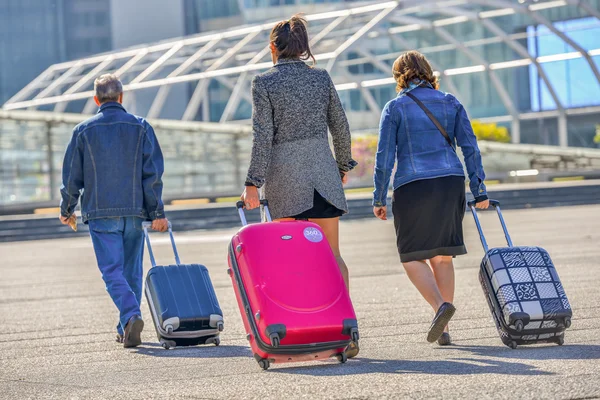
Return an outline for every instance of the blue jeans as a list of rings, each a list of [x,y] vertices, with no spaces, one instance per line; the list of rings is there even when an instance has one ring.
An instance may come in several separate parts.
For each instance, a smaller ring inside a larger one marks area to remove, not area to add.
[[[118,333],[123,334],[124,329],[130,318],[135,315],[141,315],[140,307],[143,283],[143,263],[144,237],[142,226],[143,219],[136,217],[118,217],[114,218],[89,219],[90,233],[100,271],[108,292],[119,311],[120,317],[117,327]]]

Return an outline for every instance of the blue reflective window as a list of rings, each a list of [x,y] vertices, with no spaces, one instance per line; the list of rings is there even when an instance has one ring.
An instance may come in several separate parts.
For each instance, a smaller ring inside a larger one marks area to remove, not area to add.
[[[542,57],[542,67],[556,93],[556,97],[564,107],[580,107],[600,104],[600,85],[586,59],[576,54],[574,49],[546,27],[541,25],[527,27],[529,53],[536,57]],[[554,26],[587,51],[600,49],[600,23],[594,18],[582,18],[573,20],[556,22]],[[532,65],[529,71],[530,79],[531,111],[539,111],[553,109],[557,107],[550,90],[541,78],[536,67]],[[551,56],[550,60],[543,58]]]

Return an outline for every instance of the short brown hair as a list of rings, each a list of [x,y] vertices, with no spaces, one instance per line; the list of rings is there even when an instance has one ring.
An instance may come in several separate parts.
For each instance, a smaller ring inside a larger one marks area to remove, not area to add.
[[[424,55],[417,51],[413,50],[404,53],[399,56],[394,63],[392,68],[393,76],[397,83],[397,87],[396,88],[398,92],[408,87],[412,81],[417,81],[422,80],[430,83],[435,89],[439,89],[439,84],[437,76],[434,75],[432,67]]]
[[[307,21],[303,18],[301,14],[296,14],[288,20],[281,21],[274,26],[270,35],[270,42],[274,44],[280,58],[299,58],[305,61],[312,57],[313,64],[317,63],[309,47],[309,40],[307,26]]]

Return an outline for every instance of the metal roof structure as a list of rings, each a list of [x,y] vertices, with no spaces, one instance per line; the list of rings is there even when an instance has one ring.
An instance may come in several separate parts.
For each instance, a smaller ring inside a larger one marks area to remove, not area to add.
[[[597,113],[600,108],[568,109],[561,101],[556,84],[549,79],[542,65],[562,60],[583,59],[600,85],[600,70],[593,57],[600,56],[600,49],[586,49],[555,26],[545,14],[554,9],[566,7],[581,15],[600,19],[597,0],[520,1],[498,0],[407,0],[385,2],[325,13],[308,15],[312,49],[320,66],[331,72],[338,91],[357,90],[371,113],[379,115],[381,107],[369,89],[395,84],[391,76],[391,64],[401,51],[417,48],[425,53],[441,76],[444,89],[460,96],[461,88],[454,83],[455,76],[478,73],[491,84],[506,112],[488,119],[512,123],[511,133],[515,141],[519,142],[519,121],[543,115],[557,117],[560,145],[567,144],[567,113]],[[229,90],[225,106],[219,118],[221,122],[233,121],[242,102],[250,103],[250,82],[253,75],[272,67],[267,39],[274,22],[176,39],[146,46],[111,52],[79,60],[52,65],[2,106],[4,110],[41,109],[62,112],[78,104],[77,112],[90,113],[96,107],[92,100],[94,78],[110,71],[120,77],[127,92],[140,93],[150,89],[151,104],[144,116],[160,119],[173,87],[182,85],[188,92],[179,119],[186,121],[196,120],[202,107],[207,107],[209,86],[214,80]],[[534,66],[556,106],[555,110],[531,113],[521,111],[499,73],[503,70]],[[524,23],[542,26],[559,38],[570,51],[539,57],[533,56],[527,48],[527,33],[506,30],[506,18],[520,18]],[[501,45],[517,57],[499,60],[487,58],[483,46]],[[450,63],[429,55],[448,50],[456,51],[461,60]],[[457,33],[464,24],[476,25],[479,33],[470,39]],[[351,68],[368,64],[374,69],[366,75],[350,73]],[[414,32],[426,32],[429,39],[426,43],[414,39]]]

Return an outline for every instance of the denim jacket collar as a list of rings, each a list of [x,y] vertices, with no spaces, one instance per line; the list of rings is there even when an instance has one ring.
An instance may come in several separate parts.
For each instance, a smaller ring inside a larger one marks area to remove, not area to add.
[[[425,87],[433,89],[433,87],[429,82],[422,80],[415,80],[410,83],[408,88],[405,88],[401,90],[398,94],[398,96],[401,96],[413,90],[418,87]]]
[[[110,108],[118,108],[125,112],[126,112],[125,108],[118,102],[106,102],[99,107],[98,113],[100,113],[104,111],[105,109]]]

